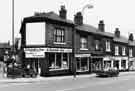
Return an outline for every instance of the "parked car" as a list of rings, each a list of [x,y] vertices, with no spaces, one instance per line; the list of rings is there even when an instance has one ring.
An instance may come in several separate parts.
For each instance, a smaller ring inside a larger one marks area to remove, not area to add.
[[[100,70],[99,70],[95,72],[97,74],[95,75],[101,76],[112,77],[120,75],[119,74],[119,70],[118,70],[115,68],[106,68],[108,69]]]

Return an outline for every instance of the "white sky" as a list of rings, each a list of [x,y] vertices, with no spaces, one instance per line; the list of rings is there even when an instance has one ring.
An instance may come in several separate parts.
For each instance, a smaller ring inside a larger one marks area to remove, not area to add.
[[[135,0],[15,0],[15,36],[18,36],[19,31],[20,27],[20,23],[23,18],[24,17],[33,15],[35,11],[46,12],[51,11],[55,11],[57,14],[61,4],[65,4],[66,8],[68,11],[68,19],[74,20],[73,19],[73,17],[77,11],[81,11],[84,5],[89,4],[89,3],[94,5],[94,8],[92,9],[85,9],[84,14],[84,23],[86,23],[94,26],[97,27],[99,20],[104,20],[104,21],[106,25],[106,31],[110,32],[114,32],[115,27],[119,27],[122,35],[127,36],[128,36],[128,33],[131,32],[135,34],[135,15],[134,11],[135,7]],[[7,42],[9,39],[11,42],[12,36],[11,38],[12,33],[11,20],[12,20],[11,11],[11,1],[13,0],[1,0],[0,3],[0,12],[1,10],[0,19],[0,42]]]

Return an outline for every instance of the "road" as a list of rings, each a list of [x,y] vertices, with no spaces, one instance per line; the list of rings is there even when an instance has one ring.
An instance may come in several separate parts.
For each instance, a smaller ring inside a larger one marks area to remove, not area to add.
[[[128,74],[130,75],[125,75],[117,77],[99,78],[101,77],[87,77],[83,78],[69,79],[56,80],[44,81],[33,82],[25,83],[6,83],[0,84],[0,91],[135,91],[135,74]]]

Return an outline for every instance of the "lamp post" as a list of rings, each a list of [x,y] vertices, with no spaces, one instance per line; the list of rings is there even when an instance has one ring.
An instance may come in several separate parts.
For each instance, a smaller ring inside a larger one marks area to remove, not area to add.
[[[82,9],[81,13],[83,14],[81,15],[84,15],[84,11],[86,8],[91,9],[95,6],[92,6],[94,5],[89,4],[85,5]]]
[[[14,52],[15,47],[14,49],[14,0],[12,0],[12,43],[13,47],[12,45],[13,50],[12,48],[13,52]]]
[[[73,54],[72,52],[73,56],[72,54],[73,58],[72,56],[73,59],[71,60],[75,61],[73,63],[73,77],[76,78],[76,62],[77,64],[75,56],[76,52],[76,43],[75,45],[76,37],[76,26],[79,26],[75,24],[73,33],[72,37],[73,37],[72,45],[73,43]],[[84,11],[87,7],[89,9],[93,8],[93,5],[88,4],[86,5],[82,8],[82,11],[81,12],[83,16],[84,12]]]

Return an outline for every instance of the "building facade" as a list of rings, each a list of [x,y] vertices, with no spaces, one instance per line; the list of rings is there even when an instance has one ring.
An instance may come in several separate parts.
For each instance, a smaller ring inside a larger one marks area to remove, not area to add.
[[[53,12],[45,13],[36,13],[34,16],[30,17],[24,18],[20,32],[22,37],[22,49],[24,52],[23,63],[24,67],[25,67],[29,66],[41,75],[44,76],[51,75],[68,74],[72,73],[72,68],[71,70],[72,64],[72,59],[73,61],[72,54],[72,49],[73,43],[72,45],[73,30],[74,26],[73,22],[66,19],[66,15],[67,11],[64,6],[61,6],[61,8],[58,16],[57,14]]]
[[[115,33],[110,33],[105,31],[105,25],[103,20],[99,21],[98,28],[83,23],[83,17],[80,11],[74,17],[74,21],[68,20],[67,17],[67,11],[65,8],[65,6],[61,6],[61,8],[59,12],[59,15],[53,12],[43,13],[37,13],[36,12],[34,16],[24,18],[20,31],[21,37],[21,41],[22,59],[23,67],[29,67],[35,70],[38,74],[43,76],[58,75],[64,75],[76,73],[80,74],[83,73],[91,73],[98,70],[103,70],[109,67],[114,67],[118,69],[119,70],[123,71],[131,69],[133,69],[135,62],[134,64],[135,56],[135,44],[134,40],[128,39],[120,35],[120,32],[118,28],[116,28]]]

